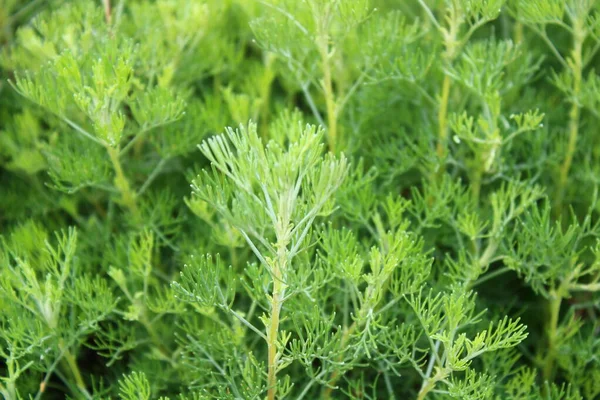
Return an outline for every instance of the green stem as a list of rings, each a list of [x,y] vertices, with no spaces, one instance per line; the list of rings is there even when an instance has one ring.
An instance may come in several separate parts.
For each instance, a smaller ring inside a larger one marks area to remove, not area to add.
[[[15,361],[11,356],[5,361],[8,377],[5,381],[6,386],[0,383],[0,393],[4,398],[6,400],[18,400],[17,391],[15,382],[24,369],[15,373]]]
[[[491,237],[489,241],[487,246],[484,252],[481,256],[478,261],[480,267],[485,267],[490,264],[490,263],[496,252],[499,244],[497,239],[495,237]]]
[[[360,308],[358,312],[358,316],[350,326],[345,328],[340,343],[340,349],[345,349],[350,338],[357,328],[362,327],[362,324],[358,324],[357,321],[364,321],[368,311],[369,312],[377,307],[378,303],[373,301],[376,296],[376,291],[382,288],[381,286],[375,287],[371,285],[367,287],[365,294],[365,301]],[[338,370],[334,370],[331,374],[326,388],[323,393],[323,399],[329,399],[336,384],[340,377]],[[336,363],[340,363],[342,360],[342,354],[336,358]],[[387,278],[384,282],[387,282]]]
[[[430,379],[426,379],[423,384],[418,394],[417,400],[424,400],[428,393],[430,393],[435,387],[438,381],[442,380],[447,376],[448,372],[446,369],[442,369],[435,376]]]
[[[329,377],[328,385],[323,393],[323,399],[330,399],[334,388],[336,384],[340,377],[338,370],[334,370],[331,374],[330,379]],[[340,348],[344,349],[351,335],[355,330],[357,326],[355,320],[350,327],[345,329],[340,343]],[[341,355],[336,361],[338,362],[341,361]]]
[[[321,33],[319,36],[319,51],[321,58],[323,77],[323,87],[327,113],[327,128],[329,149],[333,153],[335,153],[338,140],[337,123],[337,112],[335,100],[335,95],[333,89],[331,65],[330,65],[329,42],[329,36],[327,32],[327,27],[321,27]]]
[[[457,39],[462,22],[454,6],[449,6],[447,19],[448,27],[443,29],[425,2],[419,0],[419,2],[442,36],[445,50],[442,56],[443,60],[443,65],[451,65],[455,58],[459,50],[460,45]],[[438,140],[436,148],[436,152],[439,159],[442,162],[435,177],[440,178],[445,170],[443,161],[447,153],[448,122],[447,120],[448,112],[448,108],[451,86],[451,78],[445,72],[440,97],[440,102],[437,115],[438,125]]]
[[[444,158],[446,154],[446,146],[448,133],[447,122],[448,106],[451,83],[450,77],[447,75],[445,75],[442,86],[442,90],[438,112],[438,133],[437,154],[440,159]],[[443,164],[440,168],[441,172],[444,170]]]
[[[62,338],[59,342],[59,349],[63,352],[64,356],[63,360],[65,361],[68,368],[75,382],[76,387],[79,391],[78,395],[83,394],[87,399],[91,398],[87,389],[80,370],[77,363],[76,359],[65,344]]]
[[[267,395],[267,400],[275,400],[277,391],[277,376],[278,348],[278,335],[281,309],[285,292],[285,285],[283,281],[283,271],[285,270],[287,257],[285,245],[278,244],[278,258],[273,269],[273,292],[271,300],[271,313],[269,326],[267,332],[268,361],[267,386],[268,390]]]
[[[583,64],[582,55],[583,43],[585,39],[581,22],[576,21],[573,28],[574,34],[574,45],[572,53],[572,62],[569,64],[573,75],[573,103],[569,115],[569,134],[567,148],[564,160],[560,168],[557,192],[557,200],[555,206],[555,210],[558,214],[562,209],[566,186],[573,159],[576,149],[579,131],[580,108],[578,103],[578,99],[581,89]]]
[[[484,276],[476,280],[468,286],[470,287],[468,288],[472,288],[477,286],[485,282],[510,271],[510,268],[509,268],[505,266],[487,274]]]
[[[267,381],[268,389],[268,399],[273,400],[276,398],[277,384],[277,379],[276,375],[277,371],[277,340],[280,317],[281,301],[280,284],[274,284],[274,290],[272,298],[271,307],[272,309],[269,329],[267,333],[268,357],[268,377]]]
[[[164,342],[158,335],[152,324],[148,319],[144,310],[144,315],[140,318],[140,322],[144,327],[150,336],[152,342],[160,354],[167,360],[171,362],[171,358],[170,351],[165,347]]]
[[[523,25],[520,21],[516,21],[513,28],[514,40],[515,44],[520,45],[523,41],[524,34],[523,31]]]
[[[139,196],[143,194],[148,188],[160,173],[167,162],[169,160],[166,158],[161,158],[161,159],[142,185],[135,196]]]
[[[474,201],[478,205],[480,201],[481,186],[482,182],[483,173],[482,166],[482,162],[478,161],[475,166],[475,168],[472,174],[471,181],[472,179],[471,185],[471,189]]]
[[[429,380],[425,386],[421,388],[421,389],[418,394],[417,400],[421,400],[425,399],[426,395],[435,387],[436,381],[432,380]]]
[[[87,391],[79,368],[76,361],[75,357],[71,354],[69,350],[67,350],[64,357],[75,380],[76,386],[81,390],[85,392]]]
[[[495,237],[491,237],[488,242],[488,244],[483,253],[480,257],[476,260],[478,268],[482,271],[487,270],[495,255],[499,244],[497,239]],[[510,269],[505,266],[476,280],[472,282],[467,281],[467,287],[472,288],[486,281],[504,273],[509,271]],[[473,244],[476,253],[478,253],[477,246],[476,244]]]
[[[555,290],[552,294],[552,298],[549,302],[549,309],[550,319],[548,325],[548,344],[547,353],[544,361],[543,376],[544,380],[550,382],[553,380],[555,369],[556,348],[558,324],[562,298]]]
[[[134,217],[135,221],[140,221],[141,219],[139,211],[136,201],[136,194],[131,188],[128,180],[123,171],[123,169],[119,159],[119,148],[107,147],[107,150],[116,175],[114,181],[115,185],[121,194],[121,202],[127,207]]]

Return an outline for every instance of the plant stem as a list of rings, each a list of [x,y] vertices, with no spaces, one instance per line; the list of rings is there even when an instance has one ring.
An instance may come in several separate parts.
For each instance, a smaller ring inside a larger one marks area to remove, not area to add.
[[[75,380],[76,385],[81,391],[87,392],[86,387],[84,382],[80,371],[74,356],[73,356],[69,350],[66,350],[64,357]]]
[[[161,158],[160,160],[154,169],[150,174],[146,180],[142,185],[135,196],[138,196],[144,193],[145,191],[152,183],[160,173],[168,160],[167,158]]]
[[[447,75],[445,75],[442,86],[442,91],[438,113],[438,133],[437,154],[440,159],[446,156],[447,130],[447,120],[448,106],[451,83],[450,77]],[[439,168],[443,171],[443,166]]]
[[[544,361],[543,376],[544,380],[551,382],[553,379],[556,348],[557,330],[562,298],[555,290],[552,294],[552,298],[549,303],[549,308],[550,318],[548,326],[548,343],[547,354]]]
[[[268,387],[268,399],[273,400],[275,399],[277,387],[277,380],[276,376],[277,370],[277,340],[280,316],[281,301],[280,284],[274,282],[274,290],[271,305],[272,310],[269,329],[267,333],[268,355],[268,377],[267,381]]]
[[[11,357],[5,360],[6,368],[8,375],[4,382],[7,385],[5,386],[0,382],[0,395],[4,396],[4,400],[18,400],[16,387],[15,383],[19,376],[25,368],[15,373],[15,360]]]
[[[144,137],[140,137],[140,139],[135,141],[134,145],[133,146],[133,153],[136,158],[140,158],[142,154],[143,148],[145,143],[145,139]]]
[[[268,362],[268,373],[267,380],[268,394],[267,396],[268,400],[275,400],[277,389],[277,381],[278,343],[277,343],[281,309],[285,292],[285,285],[283,281],[283,270],[285,269],[287,257],[286,246],[280,243],[278,246],[278,258],[273,269],[273,292],[271,302],[271,310],[270,323],[267,332]]]
[[[330,399],[333,389],[340,377],[339,371],[335,370],[331,374],[328,384],[329,385],[325,390],[323,394],[323,399]],[[340,348],[345,348],[350,336],[356,328],[356,321],[354,321],[350,327],[345,330],[340,343]],[[339,359],[335,361],[341,361]]]
[[[485,267],[489,265],[497,250],[499,245],[498,240],[496,237],[491,237],[486,248],[481,256],[478,261],[480,267]]]
[[[77,388],[81,392],[78,394],[83,394],[87,399],[91,398],[87,389],[76,360],[76,359],[65,344],[62,338],[59,342],[59,349],[64,352],[64,356],[63,360],[65,361],[67,366],[73,377],[75,384]]]
[[[14,388],[14,384],[11,385],[12,382],[8,382],[6,387],[0,383],[0,394],[3,395],[5,400],[9,400],[16,399],[16,395],[14,394],[15,390]]]
[[[379,298],[377,294],[386,284],[391,273],[388,273],[382,281],[378,284],[369,284],[365,290],[364,301],[361,305],[356,318],[350,326],[345,329],[340,342],[340,348],[345,349],[348,341],[357,328],[362,328],[362,323],[372,312],[379,304]],[[332,391],[340,377],[338,370],[334,370],[331,374],[326,388],[323,393],[323,399],[330,399]],[[381,239],[385,237],[385,231],[379,219],[375,219],[375,223],[377,226],[378,235]],[[385,251],[387,252],[387,241],[382,243],[382,244]],[[336,362],[338,363],[342,361],[342,355],[337,357]]]
[[[435,387],[436,381],[432,380],[428,380],[430,381],[427,381],[426,385],[422,387],[418,394],[417,400],[421,400],[425,399],[426,395]]]
[[[370,300],[374,298],[377,289],[371,285],[367,287],[365,294],[365,301],[360,308],[358,312],[358,318],[354,320],[350,327],[345,328],[340,344],[341,350],[345,348],[350,337],[359,326],[358,321],[364,321],[365,318],[370,310],[374,309],[377,304]],[[340,377],[339,371],[334,370],[331,374],[328,385],[323,394],[323,399],[330,399],[332,391]],[[336,360],[338,363],[343,360],[341,354]]]
[[[474,201],[478,205],[480,201],[480,197],[482,180],[483,174],[481,157],[477,157],[478,160],[475,166],[474,171],[472,171],[471,182],[471,189]]]
[[[482,277],[476,280],[469,285],[468,288],[472,288],[477,286],[500,275],[501,275],[510,271],[510,268],[505,266],[498,269],[494,271],[489,273]]]
[[[114,180],[116,188],[120,191],[122,203],[127,207],[134,217],[135,221],[140,221],[140,217],[139,210],[136,203],[136,196],[134,192],[131,188],[122,168],[119,158],[119,149],[107,146],[107,150],[113,166],[116,175]]]
[[[523,31],[523,25],[520,21],[516,21],[514,24],[513,30],[514,40],[515,44],[520,45],[523,41],[524,34]]]
[[[574,45],[572,53],[572,62],[569,63],[573,76],[573,103],[569,115],[569,134],[567,148],[564,160],[560,168],[555,208],[555,212],[560,213],[563,203],[567,181],[576,149],[579,131],[580,108],[578,102],[578,97],[581,91],[582,73],[583,68],[582,53],[583,43],[585,39],[584,29],[579,19],[574,22],[573,31],[573,35]]]
[[[348,326],[349,313],[348,308],[348,292],[346,289],[344,292],[344,332],[340,343],[340,347],[344,348],[351,334],[354,330],[356,326],[356,320],[351,324],[349,329]],[[336,370],[331,373],[328,381],[329,387],[326,387],[323,393],[323,399],[329,399],[336,383],[339,378],[339,374],[337,370]],[[339,358],[335,361],[340,361],[340,356]]]
[[[427,394],[433,390],[438,381],[445,378],[448,373],[447,369],[443,369],[438,372],[435,376],[430,379],[426,379],[423,384],[418,394],[417,400],[424,400]]]
[[[444,63],[441,65],[451,65],[456,57],[458,50],[458,45],[457,38],[461,24],[458,12],[453,5],[449,7],[447,20],[448,24],[447,30],[442,28],[424,2],[420,1],[423,7],[427,9],[438,30],[442,34],[444,43],[445,51],[443,54]],[[448,126],[447,121],[448,107],[451,85],[451,77],[443,71],[444,77],[438,111],[438,133],[437,154],[439,159],[442,160],[446,157],[447,147]],[[439,168],[437,176],[441,177],[446,167],[442,163]]]
[[[327,32],[327,27],[323,26],[321,29],[321,33],[319,36],[319,52],[321,57],[323,77],[323,87],[327,113],[327,133],[329,148],[332,153],[335,153],[338,139],[337,136],[337,111],[335,101],[335,95],[333,91],[332,75],[330,62],[329,45],[329,36]]]
[[[165,347],[164,342],[158,335],[151,322],[149,321],[145,310],[144,313],[140,319],[140,322],[144,327],[150,336],[152,342],[156,347],[156,348],[162,355],[165,359],[170,359],[171,357],[169,350]]]

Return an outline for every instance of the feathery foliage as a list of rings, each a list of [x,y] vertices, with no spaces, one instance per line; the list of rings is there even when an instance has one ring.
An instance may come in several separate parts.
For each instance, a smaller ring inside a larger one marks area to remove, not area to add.
[[[600,0],[96,0],[0,0],[0,359],[0,393],[4,399],[338,399],[594,399],[599,397],[600,227],[599,211],[600,140],[596,132],[600,116]]]

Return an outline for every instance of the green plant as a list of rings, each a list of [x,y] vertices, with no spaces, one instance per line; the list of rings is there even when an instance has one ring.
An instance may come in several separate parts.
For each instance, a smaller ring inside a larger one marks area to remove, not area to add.
[[[598,198],[600,143],[595,130],[600,112],[600,79],[594,68],[600,58],[600,1],[588,0],[352,0],[226,0],[38,1],[0,0],[0,306],[0,394],[6,399],[309,399],[594,399],[600,395],[598,317],[600,282],[600,226]]]

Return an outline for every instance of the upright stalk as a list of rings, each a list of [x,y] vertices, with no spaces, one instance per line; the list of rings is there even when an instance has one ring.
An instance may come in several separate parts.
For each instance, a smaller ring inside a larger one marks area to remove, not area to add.
[[[438,133],[437,154],[440,159],[444,158],[446,154],[447,141],[448,131],[447,122],[448,106],[451,83],[450,77],[445,74],[442,86],[442,90],[440,99],[440,103],[438,111]],[[443,167],[440,168],[443,170]]]
[[[342,349],[346,348],[348,342],[351,336],[356,330],[357,328],[362,327],[362,324],[358,324],[359,321],[364,321],[368,314],[367,313],[372,311],[378,304],[372,300],[376,295],[376,291],[381,288],[369,285],[365,292],[365,301],[360,308],[358,312],[358,316],[349,327],[345,327],[340,343],[340,348]],[[340,377],[339,371],[335,370],[331,373],[328,384],[323,393],[323,399],[330,399],[332,392]],[[340,355],[336,360],[337,364],[342,361],[342,356]]]
[[[519,21],[515,21],[513,29],[513,33],[514,41],[516,45],[520,45],[523,41],[524,34],[523,29],[523,24]]]
[[[328,125],[327,128],[329,147],[332,152],[335,154],[337,142],[337,112],[335,102],[335,96],[333,89],[328,50],[327,39],[324,39],[325,44],[322,46],[321,53],[323,65],[323,82],[326,105],[327,113],[327,121]]]
[[[278,256],[272,272],[273,276],[273,290],[271,302],[271,313],[269,326],[267,332],[268,362],[268,370],[267,383],[268,391],[267,396],[268,400],[275,400],[277,391],[277,375],[278,352],[278,334],[280,319],[280,314],[286,287],[283,281],[283,271],[285,270],[287,261],[287,252],[284,244],[278,243]]]
[[[451,77],[445,73],[444,74],[437,117],[438,123],[438,141],[436,151],[439,159],[442,160],[445,158],[447,151],[448,124],[447,115],[448,117],[448,108],[451,86]],[[456,57],[458,43],[457,38],[461,24],[457,14],[457,10],[451,7],[448,21],[449,25],[447,29],[442,29],[436,21],[435,23],[438,28],[442,32],[444,41],[445,51],[443,55],[444,64],[450,65]],[[443,163],[439,168],[437,176],[441,176],[446,168]]]
[[[552,291],[552,298],[549,302],[549,319],[547,335],[548,341],[547,353],[544,360],[543,375],[543,379],[550,382],[553,380],[554,372],[554,368],[556,353],[557,334],[559,317],[562,299],[559,293]]]
[[[326,106],[327,116],[327,135],[329,148],[332,153],[335,153],[338,139],[337,124],[337,109],[333,87],[331,66],[330,59],[329,42],[328,25],[327,21],[329,20],[328,15],[325,15],[320,22],[318,42],[318,47],[321,60],[323,76],[323,82],[322,82]],[[329,10],[325,10],[325,13],[328,14]]]
[[[490,173],[493,168],[495,160],[499,155],[501,151],[501,144],[502,142],[500,132],[497,126],[497,121],[499,117],[492,112],[492,108],[485,98],[482,101],[483,113],[487,121],[488,129],[485,133],[487,143],[475,153],[474,161],[474,165],[470,172],[471,184],[471,190],[475,204],[479,204],[483,178],[485,174]]]
[[[428,393],[430,393],[435,387],[438,381],[445,379],[449,372],[445,369],[442,369],[437,372],[437,374],[431,378],[424,381],[422,386],[417,396],[417,400],[424,400]]]
[[[87,392],[86,386],[83,379],[75,358],[68,349],[65,352],[65,359],[68,366],[72,374],[78,389],[84,392]]]
[[[427,394],[432,390],[433,390],[437,381],[433,379],[429,379],[431,380],[425,381],[419,392],[417,398],[417,400],[424,400]]]
[[[584,28],[580,17],[574,21],[573,30],[573,41],[572,62],[569,64],[573,75],[573,103],[569,115],[569,122],[568,129],[569,135],[565,158],[560,168],[557,192],[557,201],[555,205],[555,211],[559,214],[562,207],[564,198],[564,194],[573,159],[576,149],[579,131],[580,109],[578,99],[581,89],[583,66],[582,50],[585,37]]]
[[[475,204],[479,204],[480,198],[482,180],[483,176],[482,163],[481,157],[476,157],[476,164],[471,174],[471,190]]]
[[[323,393],[323,399],[330,399],[333,389],[337,383],[340,377],[339,371],[335,370],[331,374],[329,380],[328,385]],[[350,326],[350,327],[345,329],[340,344],[340,348],[345,348],[349,339],[351,335],[355,330],[357,326],[356,325],[356,320]],[[341,361],[341,356],[335,361]]]
[[[114,181],[117,188],[121,194],[122,203],[127,207],[134,217],[135,221],[139,221],[141,217],[136,202],[136,194],[131,188],[128,180],[123,171],[123,169],[119,159],[119,149],[107,146],[107,150],[116,175]]]
[[[62,338],[59,342],[59,347],[64,353],[64,359],[66,366],[70,372],[75,382],[76,387],[79,391],[78,395],[84,395],[86,399],[91,397],[88,392],[80,370],[78,366],[77,361],[75,357],[68,348],[65,344]]]
[[[10,382],[6,383],[6,387],[2,384],[0,384],[0,394],[4,396],[5,400],[10,400],[17,399],[16,394],[16,389],[14,383],[15,382],[9,381]]]

